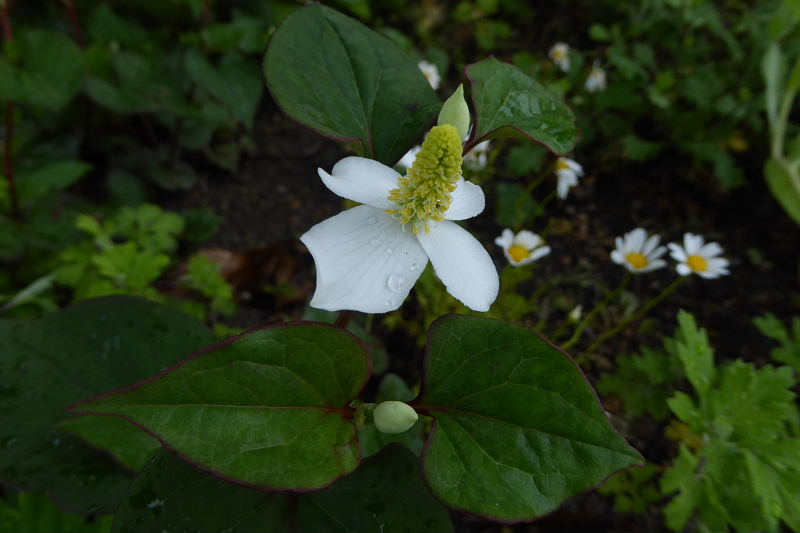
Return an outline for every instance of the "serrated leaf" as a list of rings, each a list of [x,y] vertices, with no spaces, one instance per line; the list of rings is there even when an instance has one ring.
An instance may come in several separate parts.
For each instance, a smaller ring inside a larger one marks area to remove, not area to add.
[[[417,458],[402,446],[394,445],[362,463],[356,471],[322,491],[292,495],[281,493],[266,493],[228,483],[195,468],[171,454],[162,452],[133,484],[116,517],[113,530],[119,532],[181,531],[280,532],[337,532],[341,531],[436,532],[453,531],[447,511],[430,496],[421,480]]]
[[[186,358],[167,372],[129,388],[72,406],[74,412],[122,416],[156,436],[168,448],[218,476],[255,487],[273,490],[319,489],[354,470],[361,459],[349,402],[361,391],[370,374],[369,358],[361,342],[349,333],[326,324],[294,323],[265,327],[207,348]]]
[[[678,315],[679,328],[676,345],[677,354],[682,363],[687,377],[700,396],[705,395],[710,388],[715,375],[714,358],[713,350],[710,345],[705,330],[697,327],[694,317],[688,312],[681,310]]]
[[[4,377],[0,384],[0,443],[4,447],[0,459],[0,480],[27,490],[50,490],[56,499],[74,510],[113,512],[123,491],[130,480],[129,474],[104,455],[91,450],[75,437],[54,427],[65,418],[64,409],[71,403],[106,390],[127,385],[160,371],[177,360],[187,349],[198,348],[212,341],[213,335],[203,324],[187,316],[143,300],[126,297],[115,297],[81,302],[39,320],[17,321],[0,321],[0,375]]]
[[[472,97],[476,116],[473,137],[474,142],[486,138],[496,138],[509,137],[528,138],[544,145],[557,154],[564,154],[574,148],[576,133],[573,115],[569,108],[553,94],[513,65],[503,63],[492,57],[468,66],[465,71],[472,88]]]
[[[592,487],[617,470],[642,462],[641,458],[611,426],[594,393],[574,363],[564,354],[527,329],[502,322],[472,317],[452,315],[438,320],[431,328],[425,367],[423,395],[416,403],[418,410],[434,418],[434,425],[422,454],[424,474],[433,492],[447,505],[507,522],[530,520],[550,512],[567,499]]]
[[[344,141],[361,141],[366,155],[388,165],[394,165],[435,119],[441,103],[412,58],[391,41],[356,21],[322,5],[311,5],[295,11],[274,33],[264,60],[264,71],[268,85],[277,103],[289,116],[323,135]]]

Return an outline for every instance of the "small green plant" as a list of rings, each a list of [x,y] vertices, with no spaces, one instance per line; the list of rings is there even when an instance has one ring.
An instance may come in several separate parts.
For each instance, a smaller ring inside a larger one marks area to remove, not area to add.
[[[753,322],[762,334],[775,340],[780,343],[780,346],[773,348],[770,353],[770,357],[774,360],[781,363],[789,365],[800,375],[800,317],[794,317],[788,326],[772,314],[768,314],[763,316],[754,318]]]

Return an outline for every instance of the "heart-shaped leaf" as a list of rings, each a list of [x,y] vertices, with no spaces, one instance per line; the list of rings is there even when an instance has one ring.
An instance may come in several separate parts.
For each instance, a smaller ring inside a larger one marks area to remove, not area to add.
[[[541,85],[513,65],[500,62],[492,57],[466,67],[466,74],[470,81],[475,112],[475,131],[469,145],[473,146],[484,139],[510,137],[528,138],[544,145],[554,152],[561,154],[568,152],[574,147],[576,134],[573,114],[565,104]]]
[[[197,320],[147,301],[128,297],[114,297],[80,302],[66,309],[37,320],[0,321],[0,399],[0,480],[25,490],[48,490],[61,503],[76,511],[113,513],[131,475],[104,455],[90,449],[77,438],[57,429],[57,424],[69,416],[64,410],[70,404],[88,396],[136,382],[164,369],[191,350],[212,342],[213,334]]]
[[[617,470],[642,462],[641,456],[613,429],[588,383],[570,358],[528,330],[508,323],[481,318],[451,315],[440,319],[431,327],[422,394],[416,405],[417,410],[431,415],[435,421],[422,455],[424,474],[433,492],[447,505],[507,522],[531,520],[552,511],[567,499],[594,486]]]
[[[119,532],[184,531],[277,532],[353,532],[358,531],[409,532],[444,532],[453,530],[447,510],[433,498],[424,486],[416,457],[401,445],[392,445],[362,463],[356,471],[322,491],[297,494],[267,493],[231,484],[212,476],[165,452],[158,455],[131,487],[116,516],[113,530]]]
[[[290,323],[258,329],[210,347],[190,356],[164,373],[136,385],[72,406],[75,412],[121,416],[145,429],[183,457],[222,478],[259,488],[274,490],[305,490],[321,488],[356,469],[361,457],[349,403],[362,389],[370,374],[370,361],[362,343],[350,333],[326,324],[308,323]]]
[[[352,19],[322,5],[312,5],[296,11],[281,25],[272,37],[264,62],[264,70],[268,86],[276,102],[292,118],[326,136],[345,141],[361,141],[366,156],[390,165],[395,164],[435,119],[442,104],[411,57],[391,41]]]

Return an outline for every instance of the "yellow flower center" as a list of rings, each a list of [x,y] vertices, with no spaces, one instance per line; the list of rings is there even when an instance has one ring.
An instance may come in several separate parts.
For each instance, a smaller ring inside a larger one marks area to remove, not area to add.
[[[557,48],[553,50],[552,54],[554,59],[563,59],[566,55],[565,51],[561,48]]]
[[[521,262],[523,260],[528,258],[531,254],[529,250],[524,247],[520,245],[514,245],[509,248],[508,252],[511,257],[517,262]]]
[[[688,266],[693,270],[699,272],[704,272],[708,270],[708,261],[703,257],[699,255],[690,255],[687,260]]]
[[[452,199],[452,194],[461,175],[462,157],[462,141],[455,126],[448,124],[433,127],[426,137],[421,148],[406,176],[398,180],[398,188],[391,190],[388,199],[398,205],[396,209],[387,210],[388,213],[396,215],[403,224],[411,224],[414,233],[419,233],[421,228],[428,233],[430,220],[440,221],[445,219],[445,213],[449,209]]]
[[[557,170],[565,170],[570,169],[569,162],[568,164],[567,160],[561,158],[557,160],[556,166]]]
[[[637,269],[642,269],[648,265],[648,260],[646,256],[640,253],[636,252],[632,252],[624,256],[627,262]]]

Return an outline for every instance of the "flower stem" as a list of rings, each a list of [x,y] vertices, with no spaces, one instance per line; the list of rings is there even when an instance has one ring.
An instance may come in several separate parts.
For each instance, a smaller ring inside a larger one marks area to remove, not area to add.
[[[75,36],[76,41],[81,48],[85,48],[85,39],[81,27],[74,1],[75,0],[63,0],[64,5],[69,17]]]
[[[662,301],[672,294],[675,290],[687,280],[688,276],[679,276],[673,283],[668,286],[657,296],[644,305],[641,309],[619,324],[599,337],[587,350],[587,353],[592,353],[601,345],[618,334],[634,322],[641,318]]]
[[[343,329],[346,329],[352,317],[353,312],[350,310],[341,311],[334,324],[335,327]]]
[[[618,298],[630,282],[632,278],[632,274],[628,271],[625,276],[617,287],[617,288],[607,294],[604,299],[593,308],[579,323],[574,331],[572,336],[561,346],[564,350],[568,349],[575,345],[580,339],[584,331],[591,323],[598,313],[604,310],[610,302]]]

